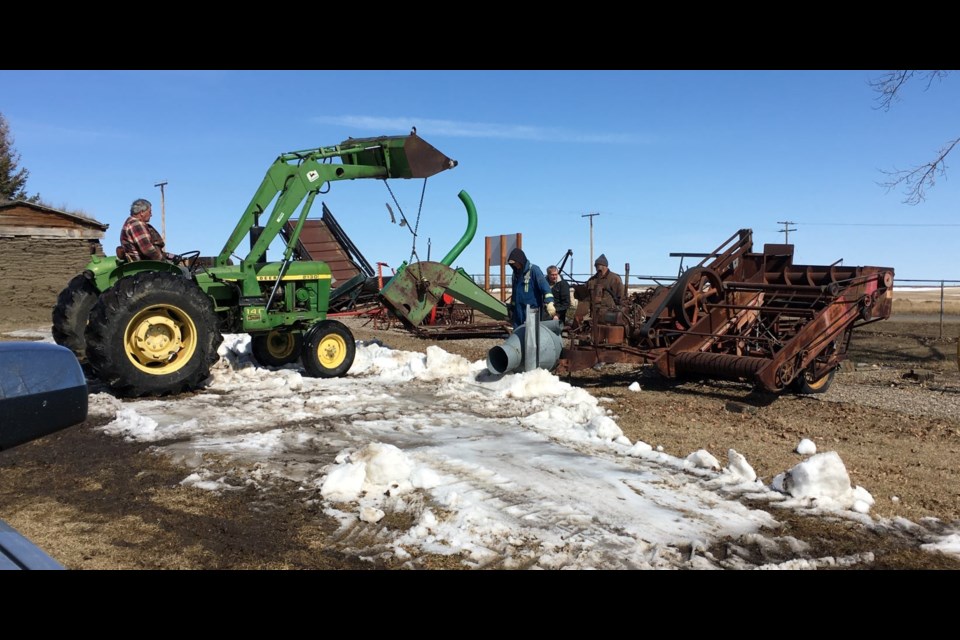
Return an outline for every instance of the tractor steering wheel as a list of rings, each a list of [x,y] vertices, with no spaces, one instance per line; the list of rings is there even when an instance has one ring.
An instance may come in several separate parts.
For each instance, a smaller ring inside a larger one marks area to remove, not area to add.
[[[174,254],[172,260],[173,264],[181,265],[188,268],[190,274],[194,273],[199,266],[199,262],[198,259],[201,253],[199,250],[182,253],[184,254]]]

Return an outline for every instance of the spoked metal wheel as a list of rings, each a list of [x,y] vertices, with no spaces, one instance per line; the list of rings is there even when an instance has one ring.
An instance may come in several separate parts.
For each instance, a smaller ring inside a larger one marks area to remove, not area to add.
[[[722,282],[717,274],[709,268],[701,267],[695,267],[685,272],[674,286],[670,305],[679,321],[689,328],[698,322],[704,314],[708,313],[708,305],[719,303],[723,299]]]

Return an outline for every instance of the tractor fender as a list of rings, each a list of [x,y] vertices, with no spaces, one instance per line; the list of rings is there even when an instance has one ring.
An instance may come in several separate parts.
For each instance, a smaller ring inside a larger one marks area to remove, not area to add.
[[[141,273],[150,272],[164,272],[191,278],[188,270],[178,265],[161,261],[144,260],[133,262],[115,262],[112,268],[103,263],[107,268],[100,268],[95,270],[88,268],[92,273],[94,283],[97,290],[101,293],[114,286],[120,279]]]

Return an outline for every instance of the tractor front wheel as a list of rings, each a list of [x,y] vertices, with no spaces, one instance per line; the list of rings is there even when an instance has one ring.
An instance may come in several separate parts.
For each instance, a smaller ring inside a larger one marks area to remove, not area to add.
[[[126,396],[162,395],[195,389],[208,377],[210,366],[218,360],[217,348],[222,340],[212,302],[193,281],[171,273],[147,272],[124,278],[101,296],[92,311],[86,333],[87,357],[97,377],[119,393]]]
[[[302,333],[297,332],[273,330],[266,334],[258,334],[253,336],[251,342],[252,353],[257,362],[265,366],[279,367],[297,361],[301,356],[303,341]]]
[[[356,345],[353,335],[346,326],[339,322],[331,320],[326,320],[318,323],[311,328],[305,335],[301,358],[304,367],[309,376],[327,378],[345,376],[353,363],[356,352]]]

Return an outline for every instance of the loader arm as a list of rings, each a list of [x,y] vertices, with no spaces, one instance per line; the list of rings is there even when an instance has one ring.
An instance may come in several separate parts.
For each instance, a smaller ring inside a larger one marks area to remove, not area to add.
[[[318,260],[293,260],[293,253],[315,198],[332,181],[360,179],[426,178],[456,166],[455,162],[413,134],[349,140],[338,145],[280,154],[270,167],[213,264],[196,269],[155,261],[127,261],[113,257],[93,256],[83,273],[76,275],[60,294],[53,315],[55,339],[85,361],[98,378],[124,396],[162,395],[200,388],[217,358],[223,333],[249,333],[252,355],[263,366],[281,366],[300,360],[310,377],[339,377],[347,374],[353,362],[356,343],[346,325],[327,318],[333,275],[329,264]],[[296,213],[296,223],[286,238],[282,261],[266,262],[267,250]],[[232,260],[247,237],[249,253]]]
[[[241,259],[240,272],[252,271],[260,259],[308,194],[316,194],[329,182],[362,178],[426,178],[456,166],[457,162],[449,158],[414,134],[404,136],[390,136],[362,139],[349,139],[339,145],[280,154],[269,170],[214,263],[219,267],[228,266],[231,257],[251,231],[259,227],[263,228],[246,257]],[[274,205],[265,224],[261,227],[260,218],[274,200]],[[308,204],[301,213],[302,218],[307,217]],[[298,238],[290,237],[289,244],[295,244]]]

